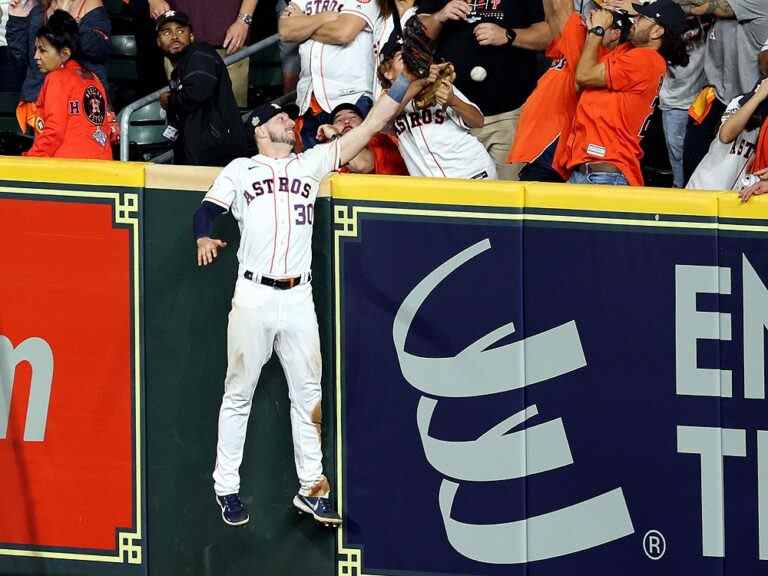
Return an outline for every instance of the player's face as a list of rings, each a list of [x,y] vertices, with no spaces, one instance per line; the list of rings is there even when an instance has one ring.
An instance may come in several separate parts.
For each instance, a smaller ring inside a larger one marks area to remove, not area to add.
[[[362,123],[362,118],[352,110],[342,110],[335,116],[333,124],[334,127],[339,133],[344,134],[350,130],[358,126]]]
[[[273,143],[287,144],[293,147],[295,144],[295,134],[294,129],[295,123],[287,114],[283,112],[270,119],[265,125]]]
[[[44,36],[36,39],[35,44],[36,48],[34,56],[34,59],[41,73],[46,74],[62,66],[69,58],[71,54],[69,49],[65,48],[59,52]]]
[[[162,51],[168,54],[173,55],[179,54],[193,41],[193,37],[190,28],[182,25],[176,22],[169,22],[161,27],[157,34],[157,41],[158,45]]]

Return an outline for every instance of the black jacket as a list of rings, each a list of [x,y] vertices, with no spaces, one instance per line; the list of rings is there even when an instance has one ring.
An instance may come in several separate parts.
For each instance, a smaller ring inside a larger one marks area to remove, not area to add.
[[[245,155],[246,140],[245,131],[233,93],[228,72],[222,59],[213,47],[204,43],[193,43],[176,59],[171,78],[171,94],[168,107],[168,120],[179,132],[174,148],[174,163],[181,164],[223,166],[233,159]]]
[[[43,23],[43,13],[41,4],[37,4],[27,17],[9,16],[6,31],[9,53],[19,65],[25,66],[27,70],[21,91],[21,100],[32,102],[37,100],[44,78],[34,60],[36,35]],[[106,89],[108,85],[106,64],[112,51],[110,39],[111,26],[108,14],[104,6],[92,10],[83,16],[79,24],[80,55],[77,61],[98,75]]]

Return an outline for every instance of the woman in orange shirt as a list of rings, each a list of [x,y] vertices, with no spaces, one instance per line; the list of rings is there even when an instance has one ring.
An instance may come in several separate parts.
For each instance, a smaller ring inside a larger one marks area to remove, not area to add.
[[[98,76],[78,64],[78,24],[70,14],[57,9],[49,18],[47,24],[39,29],[36,36],[35,60],[45,79],[37,103],[41,125],[31,149],[23,155],[30,156],[70,158],[112,159],[111,137],[110,128],[107,124],[108,104],[106,91]]]

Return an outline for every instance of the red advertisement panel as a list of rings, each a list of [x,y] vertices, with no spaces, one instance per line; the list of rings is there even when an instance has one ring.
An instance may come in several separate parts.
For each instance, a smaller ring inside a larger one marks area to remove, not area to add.
[[[5,246],[0,262],[0,482],[0,547],[106,552],[118,550],[118,530],[130,530],[135,524],[134,401],[133,286],[132,228],[114,224],[115,203],[101,199],[35,197],[23,195],[0,195],[0,245]]]

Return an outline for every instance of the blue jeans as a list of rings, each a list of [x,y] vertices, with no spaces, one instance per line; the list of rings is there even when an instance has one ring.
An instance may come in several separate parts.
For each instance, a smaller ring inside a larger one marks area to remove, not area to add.
[[[582,184],[609,185],[629,185],[623,174],[619,173],[605,172],[590,172],[588,168],[588,173],[584,173],[577,171],[573,171],[567,183]]]
[[[688,123],[688,111],[683,109],[674,109],[670,110],[662,110],[662,115],[663,127],[669,159],[673,173],[673,185],[677,188],[682,188],[685,184],[683,165],[683,153],[685,136]]]

